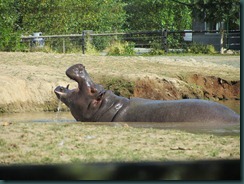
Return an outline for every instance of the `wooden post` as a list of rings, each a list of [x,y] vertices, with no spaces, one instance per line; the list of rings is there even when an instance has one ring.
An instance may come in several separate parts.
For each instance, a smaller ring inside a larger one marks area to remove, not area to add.
[[[63,38],[63,53],[65,53],[66,52],[65,47],[65,38]]]
[[[220,25],[220,54],[224,54],[224,33],[223,22],[221,22]]]
[[[82,41],[81,39],[82,45],[82,53],[85,54],[85,31],[83,31],[82,34]]]
[[[162,31],[162,49],[166,52],[164,53],[168,53],[167,37],[167,31],[168,30],[164,29]]]
[[[224,31],[222,28],[220,31],[220,54],[224,54],[224,43],[223,45],[224,41]]]
[[[31,39],[29,42],[29,51],[31,51],[32,47],[31,43]]]

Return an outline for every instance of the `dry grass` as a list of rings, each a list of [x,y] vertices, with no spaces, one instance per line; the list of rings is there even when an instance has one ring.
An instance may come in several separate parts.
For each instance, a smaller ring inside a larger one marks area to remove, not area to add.
[[[71,88],[76,86],[77,84],[67,78],[65,74],[65,70],[72,65],[77,63],[81,63],[85,65],[88,72],[92,77],[98,83],[104,79],[118,78],[133,81],[147,77],[153,80],[158,80],[165,79],[174,82],[179,80],[179,76],[183,79],[188,75],[197,73],[206,76],[217,76],[227,80],[240,80],[240,56],[163,56],[152,57],[132,56],[128,57],[116,56],[88,56],[80,54],[66,54],[44,53],[17,53],[0,52],[0,94],[1,98],[0,107],[0,112],[13,112],[23,110],[49,110],[49,104],[57,101],[53,91],[57,85],[66,85],[71,82]]]
[[[240,136],[217,136],[209,134],[195,134],[177,130],[167,130],[147,128],[135,128],[127,126],[118,126],[118,123],[113,126],[88,125],[81,123],[14,123],[0,127],[0,160],[1,164],[25,163],[62,163],[82,161],[83,162],[91,162],[130,161],[156,161],[179,160],[223,159],[240,159]]]

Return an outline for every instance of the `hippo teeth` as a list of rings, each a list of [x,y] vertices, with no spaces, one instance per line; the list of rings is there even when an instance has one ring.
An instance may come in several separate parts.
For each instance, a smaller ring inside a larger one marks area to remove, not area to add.
[[[66,93],[55,90],[55,93],[59,94],[60,96],[65,95],[65,94]]]

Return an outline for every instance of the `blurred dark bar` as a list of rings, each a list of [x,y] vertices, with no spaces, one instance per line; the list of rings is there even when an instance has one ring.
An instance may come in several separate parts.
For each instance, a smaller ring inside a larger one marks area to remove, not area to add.
[[[3,180],[213,180],[241,180],[240,171],[240,160],[200,160],[198,161],[179,161],[157,162],[144,162],[104,163],[89,163],[61,164],[39,165],[0,165],[0,179]]]

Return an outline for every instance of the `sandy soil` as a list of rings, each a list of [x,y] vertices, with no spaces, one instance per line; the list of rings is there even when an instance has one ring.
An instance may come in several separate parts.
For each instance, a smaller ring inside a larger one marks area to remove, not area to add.
[[[67,78],[64,71],[70,66],[77,63],[84,63],[88,72],[97,83],[105,83],[112,79],[116,79],[114,83],[118,84],[118,80],[129,81],[135,82],[131,93],[125,92],[128,89],[121,89],[121,95],[134,96],[155,99],[162,99],[197,98],[234,99],[239,99],[240,93],[240,56],[161,56],[149,57],[137,56],[131,57],[109,56],[88,56],[80,54],[31,53],[14,53],[0,52],[0,94],[1,98],[0,107],[0,112],[40,111],[53,111],[57,106],[57,101],[53,91],[56,86],[71,84],[71,88],[78,85]],[[112,91],[119,86],[112,87]]]

